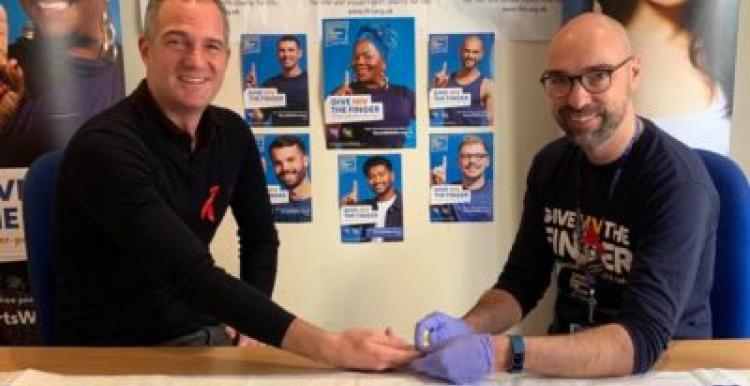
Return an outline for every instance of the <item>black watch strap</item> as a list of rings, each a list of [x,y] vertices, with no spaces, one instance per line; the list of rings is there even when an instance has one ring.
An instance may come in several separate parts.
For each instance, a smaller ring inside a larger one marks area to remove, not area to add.
[[[510,343],[511,352],[510,365],[508,369],[509,372],[514,373],[522,372],[524,368],[525,350],[525,346],[523,336],[515,334],[508,335]]]

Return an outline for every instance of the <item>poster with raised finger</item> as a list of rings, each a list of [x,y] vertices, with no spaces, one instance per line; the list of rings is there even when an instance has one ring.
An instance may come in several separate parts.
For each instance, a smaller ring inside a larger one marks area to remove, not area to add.
[[[453,34],[430,34],[429,39],[429,75],[428,84],[429,92],[428,101],[430,112],[430,127],[450,126],[472,127],[479,126],[493,126],[493,118],[494,62],[494,33],[455,33]]]
[[[395,242],[404,240],[401,159],[400,154],[360,154],[356,155],[338,155],[339,175],[339,205],[341,229],[341,240],[345,243],[378,242]]]
[[[302,34],[243,34],[241,38],[241,62],[243,78],[243,102],[246,120],[254,127],[305,127],[309,125],[309,106],[306,35]]]
[[[40,154],[64,147],[72,135],[87,119],[123,98],[125,94],[118,1],[96,0],[64,1],[0,0],[7,17],[7,56],[0,59],[4,64],[0,69],[0,151],[0,167],[28,167]]]
[[[275,221],[279,223],[307,223],[312,221],[312,202],[311,163],[309,153],[309,134],[296,133],[292,134],[256,134],[255,138],[260,153]]]
[[[27,277],[26,248],[22,202],[26,168],[41,155],[50,151],[64,148],[70,138],[86,120],[122,99],[125,94],[122,54],[119,0],[42,1],[36,0],[0,0],[0,317],[0,345],[37,344],[36,315]]]
[[[430,221],[435,222],[492,222],[494,217],[493,192],[493,133],[462,133],[458,134],[430,134]]]
[[[412,148],[416,146],[415,56],[414,19],[409,17],[387,18],[326,19],[322,20],[323,42],[323,105],[327,148]]]

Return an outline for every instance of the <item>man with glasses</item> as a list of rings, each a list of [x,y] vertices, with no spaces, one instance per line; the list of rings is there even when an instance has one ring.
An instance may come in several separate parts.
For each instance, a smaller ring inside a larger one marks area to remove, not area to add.
[[[493,221],[493,205],[492,200],[493,186],[492,179],[486,176],[486,170],[490,164],[490,154],[487,146],[481,138],[475,135],[466,135],[459,144],[457,162],[461,172],[461,181],[453,183],[461,185],[463,189],[470,192],[470,202],[439,205],[434,205],[431,209],[434,218],[439,217],[440,221],[473,222]],[[432,183],[438,185],[446,183],[446,172],[445,165],[440,165],[432,169]],[[441,213],[438,217],[435,213]]]
[[[711,316],[709,304],[718,217],[718,196],[700,159],[688,148],[633,111],[632,96],[641,77],[641,59],[633,53],[625,31],[617,22],[600,14],[588,13],[571,20],[558,31],[550,44],[547,67],[540,80],[550,100],[553,115],[566,135],[550,143],[536,155],[529,173],[521,223],[506,264],[497,282],[461,320],[436,311],[416,324],[415,343],[424,355],[410,366],[419,372],[457,382],[472,382],[495,370],[523,371],[556,376],[599,377],[648,371],[672,338],[705,338],[711,336]],[[534,308],[549,285],[554,271],[558,290],[549,336],[537,337],[497,334],[509,330]]]

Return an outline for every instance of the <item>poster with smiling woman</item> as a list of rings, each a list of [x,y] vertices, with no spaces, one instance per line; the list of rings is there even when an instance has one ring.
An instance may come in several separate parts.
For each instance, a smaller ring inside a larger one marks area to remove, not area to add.
[[[36,314],[27,276],[26,247],[22,209],[23,188],[26,169],[36,158],[49,151],[64,148],[81,124],[97,113],[111,106],[124,96],[124,79],[120,33],[119,2],[115,0],[44,1],[40,0],[0,0],[0,317],[0,345],[17,345],[37,344]]]
[[[322,23],[323,33],[323,86],[325,134],[328,148],[412,148],[416,147],[415,98],[415,61],[414,18],[390,18],[324,19]]]

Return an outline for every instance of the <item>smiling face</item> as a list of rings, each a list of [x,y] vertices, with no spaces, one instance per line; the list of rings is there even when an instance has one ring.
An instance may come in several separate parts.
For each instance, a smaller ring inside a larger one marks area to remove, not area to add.
[[[97,38],[101,32],[101,19],[107,3],[103,0],[21,0],[22,7],[42,35],[53,37],[65,37],[71,35],[76,35]]]
[[[368,40],[364,39],[357,42],[354,48],[353,56],[351,65],[355,72],[357,80],[364,83],[379,84],[385,80],[385,71],[386,65],[380,53],[374,44]]]
[[[280,183],[288,190],[293,190],[303,182],[307,176],[308,158],[298,146],[284,146],[270,149],[270,154],[273,165],[274,171]]]
[[[549,96],[553,115],[559,125],[574,142],[586,150],[596,148],[611,138],[622,125],[626,117],[634,114],[631,98],[636,86],[640,69],[640,60],[636,56],[611,74],[611,85],[607,90],[599,93],[592,93],[583,88],[579,81],[574,81],[571,92],[564,96]],[[569,76],[575,76],[596,69],[612,69],[632,53],[624,31],[610,19],[600,15],[587,14],[572,20],[556,34],[551,44],[546,72],[552,72]]]
[[[277,44],[277,57],[282,67],[285,71],[291,71],[297,68],[300,59],[302,55],[302,51],[295,41],[291,40],[280,40]]]
[[[156,15],[153,35],[149,38],[142,37],[139,42],[139,49],[147,70],[147,83],[154,98],[161,108],[166,111],[168,116],[186,116],[200,114],[208,105],[221,87],[229,54],[225,39],[225,28],[221,14],[215,3],[208,1],[186,2],[174,0],[163,2]]]
[[[379,201],[382,201],[390,197],[394,191],[393,187],[394,177],[393,172],[384,165],[380,164],[377,164],[370,167],[367,173],[368,183]]]
[[[486,148],[482,143],[474,142],[469,142],[462,146],[459,151],[459,165],[463,178],[471,181],[480,178],[484,175],[486,169],[489,165],[489,155]]]

